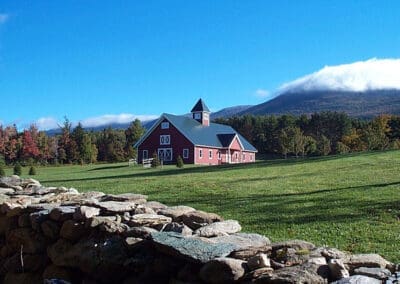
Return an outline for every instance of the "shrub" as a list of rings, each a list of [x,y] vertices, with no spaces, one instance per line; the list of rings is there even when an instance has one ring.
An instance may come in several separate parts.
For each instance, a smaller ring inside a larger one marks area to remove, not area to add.
[[[340,142],[337,142],[336,146],[336,150],[338,154],[345,154],[350,152],[350,148],[345,144],[344,143],[339,141]]]
[[[178,154],[176,166],[179,168],[183,168],[184,164],[182,157],[179,155]]]
[[[21,164],[17,162],[14,167],[13,170],[13,174],[16,175],[20,176],[22,173],[22,168]]]
[[[5,176],[5,172],[3,167],[0,163],[0,177],[4,177]]]
[[[156,152],[154,152],[153,155],[153,159],[151,165],[152,168],[158,168],[156,167],[160,166],[160,161]]]
[[[31,166],[29,170],[29,175],[36,175],[36,168],[32,166]]]

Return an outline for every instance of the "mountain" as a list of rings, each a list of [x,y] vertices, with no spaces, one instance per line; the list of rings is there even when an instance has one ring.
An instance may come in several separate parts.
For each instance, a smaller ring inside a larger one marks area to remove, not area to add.
[[[239,115],[250,114],[256,115],[285,114],[289,114],[298,115],[324,111],[333,111],[344,112],[354,117],[366,118],[376,116],[382,114],[395,114],[400,115],[400,90],[370,90],[361,92],[349,91],[304,91],[287,92],[280,95],[269,101],[249,108],[244,111],[239,113]]]
[[[243,112],[244,112],[251,107],[253,106],[251,105],[240,105],[238,106],[228,107],[220,110],[211,114],[211,119],[224,118],[231,117]]]

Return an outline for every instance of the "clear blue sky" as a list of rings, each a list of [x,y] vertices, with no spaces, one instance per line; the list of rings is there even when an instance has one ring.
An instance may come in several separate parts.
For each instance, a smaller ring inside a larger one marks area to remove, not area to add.
[[[44,117],[62,122],[64,115],[73,121],[110,114],[158,115],[163,112],[182,114],[189,111],[199,97],[203,98],[212,111],[235,105],[260,103],[268,99],[265,94],[272,94],[281,84],[317,70],[326,65],[335,65],[373,58],[400,58],[400,1],[322,1],[264,1],[218,1],[212,0],[190,1],[124,1],[78,0],[56,1],[52,0],[24,1],[0,0],[0,121],[4,124],[17,123],[21,128]]]

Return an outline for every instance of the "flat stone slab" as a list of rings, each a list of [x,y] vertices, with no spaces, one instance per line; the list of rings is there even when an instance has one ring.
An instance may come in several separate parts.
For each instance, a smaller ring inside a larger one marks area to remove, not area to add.
[[[173,218],[165,216],[156,214],[136,214],[131,217],[128,224],[133,227],[138,226],[145,226],[152,227],[156,225],[165,224],[171,223]]]
[[[122,201],[120,202],[129,201],[133,201],[138,204],[142,204],[146,202],[147,202],[147,200],[148,196],[146,195],[131,193],[126,193],[122,194],[107,194],[101,197],[101,201]]]
[[[137,204],[133,202],[129,202],[111,201],[103,201],[105,202],[100,202],[95,205],[105,211],[112,213],[116,213],[127,212],[131,211],[135,209]]]
[[[241,227],[238,221],[234,220],[225,220],[227,221],[216,222],[205,226],[198,229],[193,233],[201,237],[210,237],[223,236],[241,231]]]
[[[192,237],[185,237],[180,234],[172,232],[155,232],[151,233],[151,237],[157,248],[158,249],[163,252],[170,255],[186,259],[186,260],[198,263],[205,263],[215,258],[227,256],[238,247],[234,244],[228,243],[217,243],[207,242],[203,239]]]

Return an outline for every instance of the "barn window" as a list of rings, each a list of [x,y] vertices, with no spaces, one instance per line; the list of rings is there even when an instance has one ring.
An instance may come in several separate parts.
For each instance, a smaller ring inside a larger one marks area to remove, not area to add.
[[[169,122],[162,122],[161,125],[161,129],[169,129]]]
[[[218,155],[217,153],[218,157],[218,160],[221,160],[221,151],[218,151]]]
[[[213,151],[211,150],[209,150],[209,159],[212,159],[213,157]]]
[[[183,149],[183,158],[185,159],[189,158],[189,149]]]
[[[202,158],[203,156],[203,150],[201,149],[199,149],[199,158]]]
[[[142,157],[143,155],[142,159],[148,159],[148,150],[143,150],[143,152]]]
[[[243,162],[244,161],[246,160],[246,156],[245,153],[243,153],[242,158]]]
[[[201,114],[199,113],[195,113],[194,116],[195,119],[201,119]]]
[[[160,135],[160,145],[170,145],[170,135]]]

